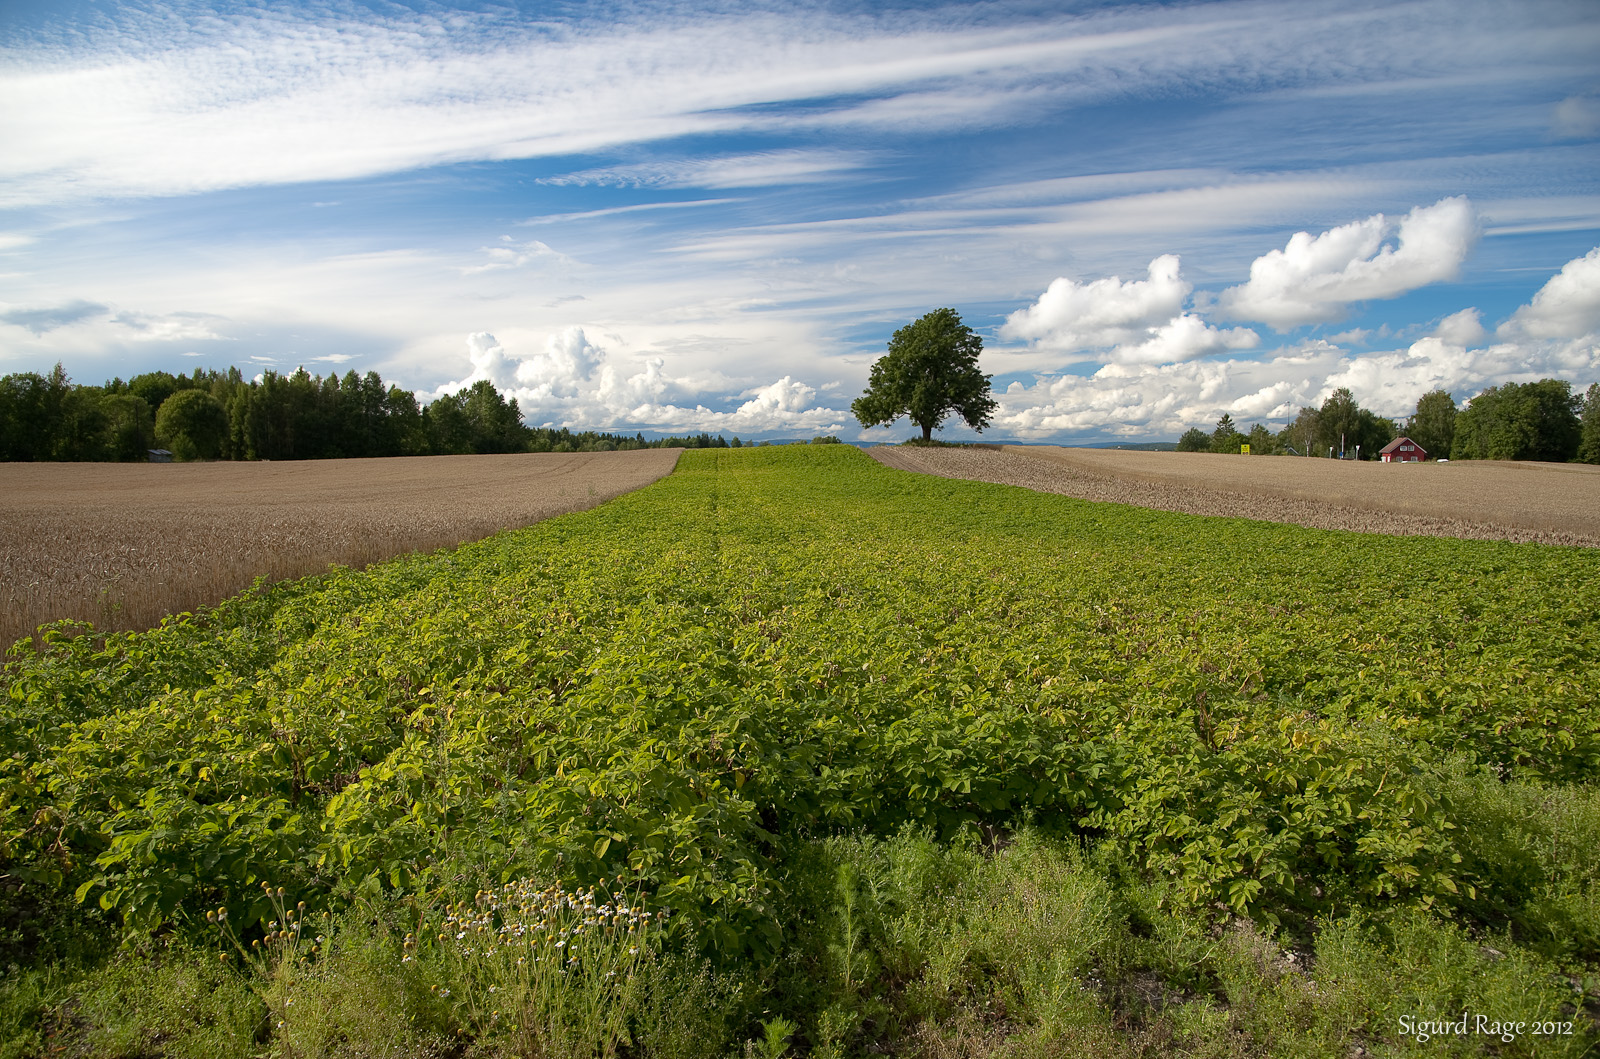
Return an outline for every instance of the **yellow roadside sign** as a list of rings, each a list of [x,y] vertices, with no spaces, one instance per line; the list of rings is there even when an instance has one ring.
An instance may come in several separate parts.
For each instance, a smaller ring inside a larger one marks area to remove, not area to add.
[[[1250,446],[1247,442],[1246,444],[1241,444],[1240,450],[1241,454],[1245,454],[1246,455],[1250,454]]]

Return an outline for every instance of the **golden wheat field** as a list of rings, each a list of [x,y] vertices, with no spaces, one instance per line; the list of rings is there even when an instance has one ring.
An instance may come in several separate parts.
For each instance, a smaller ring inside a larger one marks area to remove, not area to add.
[[[601,503],[671,472],[681,449],[648,449],[613,453],[487,455],[262,463],[143,464],[0,464],[0,645],[10,645],[44,622],[67,618],[91,621],[106,631],[151,627],[167,614],[197,609],[242,591],[261,575],[274,580],[317,573],[331,564],[360,566],[411,551],[435,550]]]
[[[1313,527],[1408,535],[1434,535],[1600,547],[1600,467],[1576,464],[1480,461],[1404,465],[1302,458],[1024,446],[974,448],[881,448],[870,450],[873,456],[892,467],[947,477],[992,481],[1093,500],[1118,502],[1166,510],[1294,523]]]

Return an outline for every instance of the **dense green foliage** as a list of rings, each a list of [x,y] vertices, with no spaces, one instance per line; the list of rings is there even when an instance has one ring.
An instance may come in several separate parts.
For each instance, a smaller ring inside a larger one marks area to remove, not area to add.
[[[203,390],[190,389],[172,395],[160,406],[155,423],[156,439],[166,445],[176,458],[183,461],[218,459],[228,442],[229,424],[227,412],[215,398]]]
[[[729,447],[727,439],[705,435],[654,439],[524,425],[516,400],[507,400],[486,380],[422,406],[412,392],[385,385],[377,373],[313,376],[302,369],[286,376],[270,371],[248,382],[236,367],[224,373],[197,370],[190,376],[153,372],[94,386],[74,385],[59,364],[49,376],[21,373],[0,377],[0,461],[144,461],[158,440],[182,459],[278,460],[517,452],[584,452],[661,447]]]
[[[1455,419],[1458,411],[1454,400],[1448,392],[1443,390],[1434,390],[1419,397],[1415,410],[1405,434],[1433,459],[1446,458],[1451,453],[1455,431]]]
[[[1219,419],[1210,438],[1210,451],[1220,453],[1238,453],[1242,451],[1242,447],[1249,439],[1238,430],[1230,414],[1225,413]]]
[[[1578,412],[1581,401],[1565,380],[1546,379],[1531,383],[1507,383],[1484,390],[1457,415],[1451,456],[1456,459],[1505,459],[1565,462],[1576,456],[1582,434]]]
[[[982,339],[963,323],[954,309],[944,308],[929,313],[894,332],[888,344],[888,352],[872,365],[867,392],[852,403],[852,412],[863,426],[888,425],[903,415],[920,428],[925,442],[952,413],[958,416],[969,426],[980,433],[998,407],[990,392],[990,377],[979,371],[978,358],[982,350]]]
[[[1459,459],[1522,459],[1563,461],[1575,454],[1580,435],[1579,398],[1572,393],[1569,382],[1547,378],[1536,383],[1509,383],[1482,391],[1457,415],[1452,457]]]
[[[1575,459],[1584,463],[1600,464],[1600,382],[1590,385],[1584,397],[1580,424],[1580,443]]]
[[[1426,538],[1385,538],[1144,510],[889,471],[844,445],[689,452],[668,479],[600,507],[457,549],[267,588],[147,633],[96,638],[64,628],[12,653],[0,687],[0,869],[34,893],[75,894],[138,934],[225,903],[242,929],[273,914],[258,884],[281,881],[319,907],[419,892],[432,901],[524,876],[581,885],[621,873],[674,911],[670,940],[712,953],[723,967],[776,967],[766,981],[805,1011],[810,1042],[882,1039],[900,1019],[950,1019],[974,981],[999,982],[1017,1013],[1064,1011],[1090,977],[1157,973],[1201,994],[1228,976],[1269,1005],[1313,1004],[1260,961],[1266,934],[1314,940],[1320,960],[1392,961],[1409,944],[1449,964],[1487,935],[1519,961],[1495,972],[1548,983],[1552,968],[1593,975],[1600,960],[1600,800],[1592,783],[1600,766],[1600,556],[1591,550]],[[1006,898],[953,851],[1027,827],[1042,845],[1016,864],[1033,889]],[[1059,901],[1086,917],[1058,947],[1008,936],[980,911]],[[875,841],[921,833],[922,891],[874,874]],[[1315,1032],[1394,1034],[1376,992]],[[1163,969],[1139,938],[1189,929],[1194,953]],[[1491,979],[1458,969],[1418,1002],[1453,1003]],[[1256,924],[1219,949],[1205,924],[1230,914]],[[875,1006],[884,979],[902,984],[894,1013]],[[1073,852],[1081,841],[1097,852],[1092,871]],[[1091,996],[1085,1025],[1108,1018]]]

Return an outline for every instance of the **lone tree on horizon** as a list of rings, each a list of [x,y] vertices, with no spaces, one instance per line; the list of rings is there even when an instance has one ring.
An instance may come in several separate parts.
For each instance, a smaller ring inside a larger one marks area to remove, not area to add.
[[[925,442],[952,412],[958,415],[972,428],[980,433],[998,406],[990,394],[990,377],[980,372],[977,358],[982,349],[982,339],[965,325],[954,309],[942,307],[895,331],[888,343],[888,352],[872,366],[867,392],[851,404],[853,414],[864,427],[889,424],[903,415],[920,427]]]

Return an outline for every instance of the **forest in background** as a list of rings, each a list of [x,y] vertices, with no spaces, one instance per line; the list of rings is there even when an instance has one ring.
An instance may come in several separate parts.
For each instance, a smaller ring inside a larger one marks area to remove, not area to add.
[[[536,452],[590,452],[662,447],[741,447],[742,441],[704,434],[660,439],[524,425],[516,399],[507,401],[487,380],[423,405],[415,393],[385,383],[377,373],[316,376],[301,369],[286,375],[268,371],[250,381],[234,366],[224,372],[197,369],[190,375],[150,372],[96,386],[74,384],[59,363],[50,374],[18,373],[0,377],[0,461],[147,461],[153,448],[165,448],[178,460],[283,460]]]

